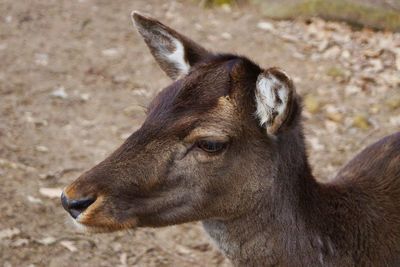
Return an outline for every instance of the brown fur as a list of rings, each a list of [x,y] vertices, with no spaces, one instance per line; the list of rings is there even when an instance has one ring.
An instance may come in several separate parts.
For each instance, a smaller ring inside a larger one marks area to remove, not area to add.
[[[81,176],[64,191],[67,198],[76,199],[90,197],[97,198],[96,202],[78,217],[77,221],[93,229],[113,231],[136,226],[157,227],[201,220],[206,230],[225,254],[236,266],[400,266],[400,132],[385,138],[365,149],[344,167],[332,182],[323,185],[314,179],[307,159],[301,122],[301,107],[299,98],[295,93],[291,97],[283,120],[279,122],[275,136],[268,136],[255,117],[255,86],[258,75],[264,70],[248,59],[233,55],[218,55],[210,54],[184,37],[186,51],[201,51],[193,62],[189,73],[160,92],[150,105],[147,118],[140,129],[129,137],[118,149],[102,162]],[[227,141],[227,149],[211,155],[196,146],[198,140],[209,139]],[[289,86],[293,87],[293,83],[276,69],[269,69]],[[171,77],[178,77],[176,72],[160,64]],[[163,29],[170,30],[167,26],[161,24]],[[179,38],[184,38],[174,31]]]

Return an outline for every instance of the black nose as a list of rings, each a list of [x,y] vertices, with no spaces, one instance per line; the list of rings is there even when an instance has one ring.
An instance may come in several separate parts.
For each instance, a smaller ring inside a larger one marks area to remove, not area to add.
[[[61,198],[61,202],[64,209],[75,219],[93,203],[94,203],[96,199],[92,197],[75,200],[67,198],[64,193],[62,193]]]

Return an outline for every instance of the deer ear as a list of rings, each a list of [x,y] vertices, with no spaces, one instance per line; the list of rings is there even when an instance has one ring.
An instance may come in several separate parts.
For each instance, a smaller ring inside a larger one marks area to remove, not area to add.
[[[131,15],[134,23],[150,50],[156,60],[169,77],[175,80],[181,76],[187,74],[192,66],[209,55],[209,52],[191,40],[156,20],[133,11]]]
[[[293,103],[294,103],[295,91],[292,81],[286,73],[279,69],[275,68],[271,68],[261,72],[258,77],[256,84],[256,90],[255,94],[256,102],[256,115],[258,118],[261,126],[266,128],[267,133],[270,135],[276,135],[279,129],[283,126],[290,115]]]

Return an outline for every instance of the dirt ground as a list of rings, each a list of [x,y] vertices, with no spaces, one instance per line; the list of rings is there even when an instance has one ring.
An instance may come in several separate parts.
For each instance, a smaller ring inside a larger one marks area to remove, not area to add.
[[[226,6],[206,9],[191,1],[132,1],[118,0],[28,1],[0,0],[0,238],[0,267],[52,266],[230,266],[229,262],[216,250],[198,223],[155,229],[141,229],[111,234],[87,235],[76,233],[60,204],[58,196],[61,189],[111,152],[132,132],[139,127],[144,118],[144,107],[155,94],[170,82],[158,67],[132,25],[129,15],[132,9],[151,14],[212,50],[245,54],[264,66],[281,66],[293,77],[299,91],[304,97],[304,118],[310,158],[316,176],[323,180],[333,177],[338,169],[363,147],[384,136],[400,129],[400,35],[388,32],[354,31],[345,25],[315,19],[308,21],[270,21],[262,17],[255,6]]]

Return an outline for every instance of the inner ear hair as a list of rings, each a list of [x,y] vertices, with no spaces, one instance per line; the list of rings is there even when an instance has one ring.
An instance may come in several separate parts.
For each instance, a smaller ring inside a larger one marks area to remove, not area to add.
[[[164,72],[171,78],[175,80],[182,76],[187,74],[192,66],[209,55],[208,51],[193,41],[169,27],[150,17],[134,11],[131,13],[134,24],[143,38],[150,51]]]
[[[260,125],[266,129],[268,135],[275,136],[285,123],[290,115],[295,96],[295,89],[292,81],[286,73],[278,68],[271,68],[261,72],[257,78],[255,95],[256,107],[256,115],[259,121]]]

